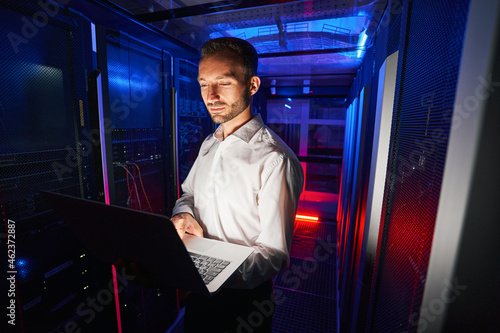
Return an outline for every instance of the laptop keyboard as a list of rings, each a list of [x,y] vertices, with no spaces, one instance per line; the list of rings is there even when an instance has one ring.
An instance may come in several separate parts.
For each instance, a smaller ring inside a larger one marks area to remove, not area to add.
[[[196,268],[197,268],[200,275],[205,283],[206,284],[210,283],[215,277],[227,267],[231,263],[228,261],[226,261],[212,257],[207,256],[193,253],[190,252],[189,254],[194,263]]]

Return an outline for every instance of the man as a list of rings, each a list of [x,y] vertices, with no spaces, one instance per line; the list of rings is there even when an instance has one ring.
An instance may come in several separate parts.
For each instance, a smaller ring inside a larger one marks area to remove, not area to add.
[[[225,37],[211,40],[202,46],[198,80],[204,102],[214,122],[220,125],[214,133],[206,138],[201,147],[197,158],[188,176],[182,186],[183,194],[174,207],[171,219],[181,238],[187,232],[202,237],[206,237],[253,247],[254,251],[235,273],[220,292],[209,298],[190,294],[186,301],[185,332],[248,332],[271,332],[272,314],[274,310],[272,279],[288,262],[295,215],[303,184],[303,170],[294,153],[277,135],[264,125],[260,116],[252,113],[252,96],[258,91],[261,82],[257,74],[258,56],[252,45],[241,39]]]

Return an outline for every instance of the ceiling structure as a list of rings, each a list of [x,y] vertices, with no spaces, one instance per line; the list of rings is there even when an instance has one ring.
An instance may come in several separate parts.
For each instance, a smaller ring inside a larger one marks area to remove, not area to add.
[[[259,54],[259,75],[263,78],[263,86],[297,86],[306,81],[310,86],[349,86],[362,61],[364,54],[384,14],[388,0],[231,0],[219,1],[197,0],[103,0],[101,2],[125,12],[135,20],[149,25],[196,49],[209,39],[224,36],[232,36],[244,39],[253,44]]]

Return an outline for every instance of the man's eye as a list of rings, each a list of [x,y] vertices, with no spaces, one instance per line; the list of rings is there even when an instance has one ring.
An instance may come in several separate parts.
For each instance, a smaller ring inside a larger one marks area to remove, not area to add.
[[[204,88],[202,87],[206,87],[209,85],[207,84],[200,84],[200,87]]]
[[[226,86],[230,85],[230,83],[223,82],[222,84],[221,82],[221,85]]]

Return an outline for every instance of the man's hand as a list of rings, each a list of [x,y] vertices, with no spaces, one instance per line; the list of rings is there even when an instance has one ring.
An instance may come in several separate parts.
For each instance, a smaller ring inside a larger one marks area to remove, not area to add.
[[[179,235],[182,240],[186,232],[194,235],[199,237],[203,237],[203,231],[201,227],[191,214],[187,213],[180,213],[170,218]]]

